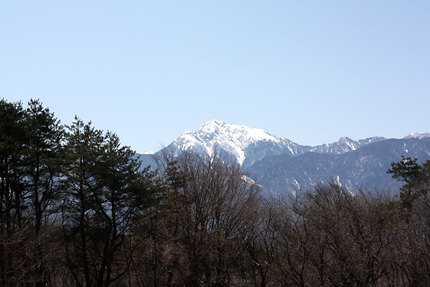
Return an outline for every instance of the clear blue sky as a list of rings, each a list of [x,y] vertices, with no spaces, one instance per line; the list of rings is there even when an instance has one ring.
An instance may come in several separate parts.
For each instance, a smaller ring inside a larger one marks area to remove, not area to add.
[[[343,135],[356,140],[372,136],[402,137],[411,132],[430,132],[430,1],[155,1],[42,1],[16,1],[2,0],[0,4],[0,96],[10,101],[26,102],[31,98],[39,99],[65,124],[70,124],[76,114],[85,121],[92,121],[95,127],[116,132],[123,143],[142,153],[167,145],[185,131],[197,129],[211,119],[263,129],[276,136],[287,138],[303,145],[315,145],[337,141]]]

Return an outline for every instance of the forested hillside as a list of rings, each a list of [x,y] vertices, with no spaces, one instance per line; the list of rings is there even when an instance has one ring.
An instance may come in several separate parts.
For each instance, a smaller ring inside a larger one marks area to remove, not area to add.
[[[219,286],[430,286],[430,184],[430,161],[423,162],[411,157],[396,158],[386,171],[401,187],[398,191],[347,189],[337,182],[318,183],[309,189],[298,189],[292,194],[283,194],[270,198],[261,196],[260,184],[249,178],[237,162],[231,162],[221,154],[202,155],[188,150],[175,155],[165,150],[154,158],[155,170],[142,169],[134,151],[122,145],[116,133],[101,131],[77,118],[70,126],[62,125],[52,112],[38,101],[32,101],[26,105],[1,99],[0,105],[0,286]],[[319,162],[310,158],[310,164]]]

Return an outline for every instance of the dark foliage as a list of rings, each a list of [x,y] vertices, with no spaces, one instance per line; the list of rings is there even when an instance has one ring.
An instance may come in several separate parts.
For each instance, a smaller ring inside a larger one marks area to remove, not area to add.
[[[99,130],[77,118],[71,126],[63,127],[50,111],[38,101],[31,101],[25,109],[21,103],[10,103],[3,99],[0,103],[0,286],[7,286],[291,286],[430,286],[430,161],[419,164],[417,159],[403,156],[399,162],[392,163],[388,173],[403,184],[397,195],[383,191],[350,190],[337,181],[314,185],[311,189],[271,198],[261,198],[259,185],[247,176],[239,166],[215,150],[210,157],[187,151],[174,156],[166,151],[156,159],[158,171],[142,170],[131,149],[121,145],[116,134]],[[309,154],[310,165],[314,155]]]

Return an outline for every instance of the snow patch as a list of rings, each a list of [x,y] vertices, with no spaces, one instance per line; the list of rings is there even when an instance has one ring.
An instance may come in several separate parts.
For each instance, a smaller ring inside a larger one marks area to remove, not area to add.
[[[240,125],[230,125],[221,121],[211,120],[204,124],[201,128],[194,132],[187,132],[182,135],[173,142],[174,145],[181,149],[194,149],[204,151],[210,155],[215,150],[220,148],[224,150],[235,157],[239,164],[243,164],[245,160],[245,149],[251,144],[261,141],[267,141],[282,145],[282,140],[273,136],[261,129],[251,128]]]
[[[430,137],[430,133],[422,132],[414,132],[410,134],[408,134],[408,135],[404,137],[404,139],[408,139],[413,138],[421,139],[425,138]]]

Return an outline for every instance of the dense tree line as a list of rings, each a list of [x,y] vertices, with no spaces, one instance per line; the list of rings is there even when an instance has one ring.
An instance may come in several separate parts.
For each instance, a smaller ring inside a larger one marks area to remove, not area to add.
[[[26,109],[19,103],[10,103],[2,99],[0,103],[0,183],[0,286],[107,286],[120,280],[130,269],[132,252],[140,242],[134,240],[133,234],[140,225],[141,217],[147,209],[153,205],[162,189],[160,180],[149,169],[140,170],[140,165],[130,148],[121,146],[118,138],[115,134],[98,130],[77,118],[71,126],[62,126],[52,113],[38,101],[31,101]]]
[[[187,151],[175,156],[166,151],[155,159],[157,171],[142,168],[129,147],[122,146],[117,135],[99,130],[77,118],[70,126],[62,126],[54,115],[38,101],[30,101],[26,108],[20,103],[10,103],[3,99],[0,103],[0,286],[274,286],[430,286],[430,280],[430,160],[421,165],[415,159],[403,158],[388,171],[394,178],[405,183],[397,195],[386,191],[348,190],[336,182],[327,182],[309,190],[297,190],[293,193],[265,198],[261,196],[259,185],[247,176],[240,167],[215,151],[210,157]]]

